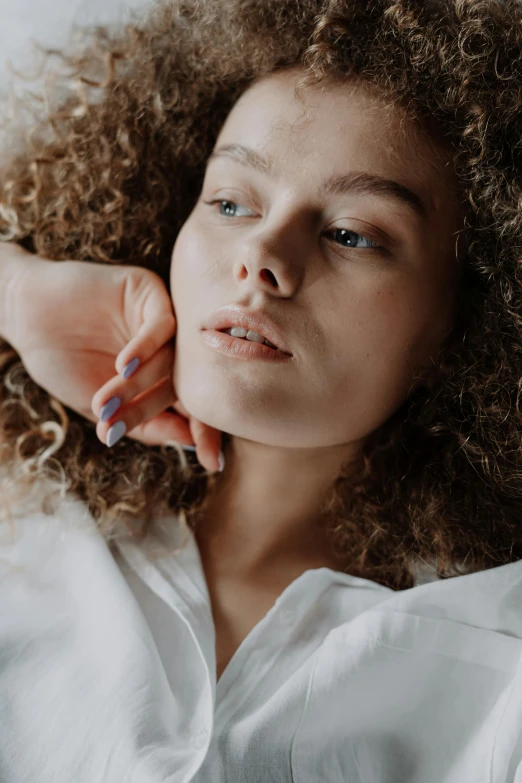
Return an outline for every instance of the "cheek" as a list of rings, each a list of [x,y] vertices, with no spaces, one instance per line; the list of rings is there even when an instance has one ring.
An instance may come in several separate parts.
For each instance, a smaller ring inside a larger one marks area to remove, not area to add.
[[[378,341],[383,345],[403,345],[413,337],[416,331],[417,321],[417,315],[415,311],[414,299],[402,286],[391,290],[381,290],[377,292],[370,303],[369,334],[374,341]]]
[[[334,362],[330,376],[337,379],[331,406],[332,410],[347,410],[345,401],[348,388],[350,396],[349,416],[359,436],[367,434],[389,418],[407,396],[415,368],[424,363],[428,336],[431,330],[429,309],[419,290],[403,284],[391,287],[383,287],[351,301],[350,309],[345,308],[346,316],[336,327],[336,352],[330,354],[330,361]]]
[[[434,346],[435,338],[439,331],[440,310],[433,296],[425,285],[416,285],[411,281],[403,280],[392,286],[384,286],[365,296],[361,296],[353,305],[350,317],[356,344],[359,348],[359,355],[378,362],[383,369],[386,365],[391,373],[400,373],[413,363],[424,362],[426,353]]]
[[[186,301],[189,290],[201,280],[205,267],[208,263],[209,253],[203,236],[196,228],[190,217],[182,227],[176,239],[171,258],[170,280],[172,297],[175,308],[182,305],[182,301]]]

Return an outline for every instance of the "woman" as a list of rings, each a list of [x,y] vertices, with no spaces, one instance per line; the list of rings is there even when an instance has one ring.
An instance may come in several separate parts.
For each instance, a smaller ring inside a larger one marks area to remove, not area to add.
[[[78,93],[51,105],[51,122],[33,131],[32,144],[9,163],[2,204],[7,253],[3,267],[3,456],[9,509],[34,487],[37,509],[25,505],[4,548],[0,755],[5,781],[179,781],[519,781],[522,774],[522,623],[520,619],[519,424],[518,172],[520,8],[511,3],[301,2],[180,2],[157,5],[148,18],[116,39],[98,30],[95,46],[77,55]],[[164,446],[171,439],[189,446],[192,438],[205,471]],[[433,563],[439,581],[415,586],[418,562]]]

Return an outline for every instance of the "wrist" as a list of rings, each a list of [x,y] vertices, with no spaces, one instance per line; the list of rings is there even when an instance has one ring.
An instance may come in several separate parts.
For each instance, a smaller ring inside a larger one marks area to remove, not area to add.
[[[16,331],[17,302],[19,301],[20,291],[25,276],[28,270],[34,263],[35,256],[17,244],[10,242],[0,242],[0,337],[13,345],[12,340]]]

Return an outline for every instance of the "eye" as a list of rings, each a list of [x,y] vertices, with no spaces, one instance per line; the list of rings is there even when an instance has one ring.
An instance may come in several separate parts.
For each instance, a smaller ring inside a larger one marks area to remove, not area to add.
[[[349,229],[341,228],[329,231],[324,234],[327,238],[332,238],[335,243],[345,248],[362,249],[368,249],[377,251],[389,255],[389,251],[371,238]],[[218,204],[219,210],[219,215],[225,217],[249,217],[254,214],[251,210],[232,201],[224,199],[215,199],[202,202],[212,207]],[[238,210],[245,210],[248,214],[240,214]],[[359,240],[362,240],[363,244],[359,244]]]
[[[242,209],[246,210],[252,214],[251,210],[248,210],[248,208],[239,206],[234,202],[229,200],[221,199],[216,199],[209,201],[204,201],[204,203],[210,206],[219,205],[219,215],[227,217],[238,217],[251,216],[238,214],[238,210]],[[224,210],[220,209],[223,205]]]
[[[346,248],[364,249],[366,248],[373,249],[384,250],[386,249],[369,237],[348,229],[334,229],[334,231],[326,232],[324,236],[337,237],[332,240]],[[358,244],[358,240],[362,240],[365,244]]]

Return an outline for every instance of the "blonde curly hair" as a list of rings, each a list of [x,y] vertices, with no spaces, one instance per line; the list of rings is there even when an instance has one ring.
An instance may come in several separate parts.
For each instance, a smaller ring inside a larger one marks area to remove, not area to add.
[[[367,439],[361,471],[355,480],[340,473],[322,510],[334,545],[348,563],[346,571],[398,590],[413,586],[412,561],[433,563],[440,579],[489,568],[521,559],[522,539],[519,511],[522,494],[521,447],[522,276],[519,235],[522,229],[521,139],[522,135],[522,6],[513,0],[226,0],[172,0],[158,3],[122,30],[86,29],[62,55],[43,114],[33,97],[35,119],[23,143],[5,163],[0,198],[0,235],[48,258],[145,265],[160,275],[168,288],[171,249],[200,192],[206,161],[230,108],[254,79],[297,64],[306,68],[302,86],[327,79],[360,78],[449,145],[467,209],[456,324],[439,353],[430,384],[419,384],[390,419]],[[12,499],[43,478],[62,494],[71,492],[85,501],[107,540],[129,531],[139,538],[146,536],[154,516],[168,510],[182,513],[193,525],[215,481],[178,447],[149,447],[126,438],[109,451],[95,436],[95,426],[61,405],[31,380],[16,352],[6,342],[0,343],[1,398],[0,403],[1,465],[6,469],[2,497]],[[230,436],[223,434],[225,453]]]

